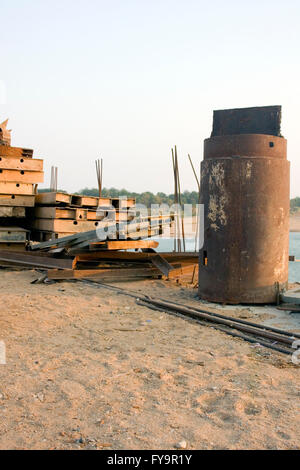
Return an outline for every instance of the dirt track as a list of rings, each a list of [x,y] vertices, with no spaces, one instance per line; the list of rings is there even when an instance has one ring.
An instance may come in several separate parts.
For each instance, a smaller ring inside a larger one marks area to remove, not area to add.
[[[30,282],[38,276],[32,271],[9,272],[2,269],[0,273],[0,339],[5,341],[7,350],[7,365],[0,365],[0,449],[173,449],[178,442],[185,440],[189,449],[300,449],[300,369],[292,364],[289,358],[274,352],[264,350],[206,327],[137,305],[133,298],[78,283],[59,283],[51,285],[31,285]],[[195,290],[180,287],[159,281],[142,281],[122,286],[190,304],[196,303]],[[245,309],[237,309],[233,314],[252,317]]]

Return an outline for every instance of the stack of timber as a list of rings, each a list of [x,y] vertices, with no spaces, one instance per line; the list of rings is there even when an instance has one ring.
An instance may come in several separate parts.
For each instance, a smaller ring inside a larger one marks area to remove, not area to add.
[[[76,234],[82,233],[84,238],[85,234],[102,227],[115,227],[115,233],[117,238],[125,239],[132,238],[146,238],[161,234],[166,226],[171,226],[174,217],[165,216],[161,215],[157,217],[136,217],[135,206],[136,202],[134,198],[123,198],[97,197],[81,195],[76,195],[59,192],[37,193],[35,200],[35,207],[32,213],[32,220],[30,226],[32,233],[32,240],[42,242],[59,239],[66,238],[66,243],[73,242],[66,237]],[[94,237],[96,242],[98,237]]]
[[[129,281],[135,279],[160,278],[185,282],[194,284],[197,279],[198,253],[159,253],[154,249],[158,247],[158,242],[154,240],[117,240],[108,242],[100,249],[87,251],[74,255],[61,247],[55,248],[51,247],[47,241],[39,245],[31,245],[31,251],[19,253],[0,250],[0,264],[5,263],[11,266],[45,269],[44,275],[38,281],[51,280],[55,281],[62,280],[73,280],[112,281]],[[55,241],[59,245],[59,238]]]
[[[0,249],[19,251],[24,250],[28,239],[29,232],[25,228],[26,208],[34,206],[37,183],[43,182],[43,160],[39,159],[33,159],[33,150],[16,147],[11,147],[10,133],[7,129],[7,121],[0,125]]]
[[[78,233],[88,232],[94,230],[99,226],[99,222],[108,216],[110,212],[114,212],[116,221],[130,221],[134,216],[129,209],[136,204],[134,199],[121,200],[123,199],[102,198],[90,196],[68,194],[61,192],[49,192],[47,193],[38,193],[36,197],[31,226],[32,232],[32,239],[35,241],[46,241],[64,237]],[[115,212],[111,210],[111,207],[115,208]]]
[[[197,279],[198,253],[158,253],[155,249],[159,243],[150,240],[146,241],[123,241],[123,250],[132,248],[128,244],[133,243],[135,246],[135,250],[142,250],[131,252],[125,251],[116,251],[115,249],[121,248],[120,243],[111,241],[106,250],[79,254],[74,257],[72,269],[61,271],[55,269],[48,271],[48,279],[87,279],[105,281],[129,281],[130,279],[161,278],[171,280],[184,280],[190,283],[194,283]],[[142,243],[148,243],[148,248],[142,248]]]
[[[107,251],[81,254],[74,257],[72,269],[54,269],[48,270],[47,275],[48,279],[58,280],[87,279],[105,282],[110,281],[129,281],[133,279],[161,278],[171,280],[182,280],[183,278],[190,283],[194,283],[197,278],[198,255],[195,253],[158,253],[154,249],[144,252]],[[140,241],[135,241],[137,247]]]

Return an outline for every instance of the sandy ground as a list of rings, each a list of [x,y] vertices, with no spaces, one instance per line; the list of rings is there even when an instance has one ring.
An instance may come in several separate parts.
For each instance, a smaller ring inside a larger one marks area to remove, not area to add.
[[[81,283],[70,282],[36,285],[29,283],[38,276],[35,271],[16,271],[0,270],[0,339],[5,341],[7,350],[7,365],[0,365],[0,449],[174,449],[177,443],[184,440],[188,449],[300,449],[300,367],[292,364],[290,357],[254,346],[207,327],[138,305],[133,298]],[[195,289],[182,287],[166,282],[153,280],[122,284],[123,287],[191,305],[198,304]],[[261,322],[273,315],[264,311],[240,307],[221,310],[235,315]]]

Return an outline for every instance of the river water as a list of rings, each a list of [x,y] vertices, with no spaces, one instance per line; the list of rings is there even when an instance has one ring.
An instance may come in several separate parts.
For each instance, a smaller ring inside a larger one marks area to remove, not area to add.
[[[300,259],[300,232],[290,232],[290,242],[289,255],[295,255],[296,259]],[[300,282],[300,262],[289,262],[289,282]],[[169,238],[158,238],[159,246],[157,250],[163,252],[173,251],[174,244],[174,240]],[[194,239],[186,239],[186,251],[194,251],[195,247],[195,243]]]

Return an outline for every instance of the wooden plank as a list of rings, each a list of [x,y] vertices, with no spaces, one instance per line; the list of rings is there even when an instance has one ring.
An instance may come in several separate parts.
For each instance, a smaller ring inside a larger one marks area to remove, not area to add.
[[[35,218],[56,219],[71,219],[76,220],[76,209],[65,208],[49,207],[48,207],[39,206],[35,207],[34,212]]]
[[[88,220],[87,218],[88,210],[89,209],[77,209],[79,208],[75,209],[76,210],[76,214],[75,216],[76,220]],[[90,220],[92,219],[88,219]]]
[[[65,204],[70,205],[71,201],[71,195],[65,193],[59,192],[47,192],[43,193],[38,193],[36,196],[36,204],[54,205],[59,204]]]
[[[4,206],[0,206],[0,218],[13,217],[19,218],[20,217],[25,217],[25,207],[20,207]]]
[[[110,251],[111,250],[124,250],[135,249],[150,248],[154,248],[158,247],[159,243],[153,240],[111,240],[113,241],[108,241],[96,243],[92,243],[90,249],[102,249]],[[94,255],[93,253],[88,253],[88,256],[91,255],[91,259]]]
[[[117,267],[112,269],[108,268],[104,269],[67,269],[62,271],[56,270],[49,270],[47,276],[50,279],[82,279],[84,278],[89,279],[115,279],[119,281],[126,281],[132,278],[149,278],[161,276],[161,271],[155,267],[131,268],[123,268]],[[188,274],[192,274],[196,265],[192,265],[178,268],[173,267],[168,276],[169,279],[176,279]]]
[[[55,232],[74,233],[89,231],[97,228],[99,222],[89,221],[79,221],[63,219],[35,219],[32,224],[32,227],[36,229]]]
[[[10,243],[18,243],[25,242],[27,238],[27,233],[29,232],[24,229],[17,227],[0,227],[0,241],[1,243],[5,242]]]
[[[20,183],[6,182],[0,182],[0,194],[5,194],[18,195],[16,194],[25,195],[34,195],[34,189],[33,184]]]
[[[19,158],[5,157],[0,157],[0,169],[22,170],[39,171],[43,171],[43,160],[41,159],[35,159],[23,157]]]
[[[112,204],[112,199],[108,197],[104,198],[106,197],[100,197],[102,198],[98,198],[98,206],[101,207],[110,207]]]
[[[26,243],[19,243],[15,242],[17,243],[0,243],[0,252],[1,250],[10,251],[14,251],[12,252],[19,251],[24,252],[26,249]]]
[[[118,198],[112,198],[112,204],[115,208],[122,209],[126,209],[132,207],[136,205],[136,199],[134,198],[126,198],[120,197]]]
[[[158,247],[159,243],[157,241],[151,240],[135,240],[137,241],[131,240],[118,240],[114,241],[109,241],[105,242],[106,246],[106,250],[122,250],[135,249],[150,248],[154,248]]]
[[[34,213],[36,218],[57,219],[70,219],[79,221],[82,220],[82,221],[86,220],[93,221],[102,220],[106,214],[106,212],[102,210],[98,211],[92,211],[86,208],[84,209],[80,209],[73,207],[62,207],[40,206],[36,206]]]
[[[35,204],[35,196],[33,195],[17,195],[14,194],[10,195],[0,195],[0,206],[10,206],[21,207],[19,206],[28,207],[33,207]]]
[[[121,222],[132,221],[134,217],[135,214],[131,212],[127,211],[111,210],[106,210],[105,213],[106,217],[112,220],[112,221]],[[86,217],[87,220],[102,220],[100,219],[99,218],[99,208],[97,212],[97,210],[93,210],[89,209],[87,212]],[[102,216],[101,214],[101,218],[103,218]],[[104,211],[104,206],[103,209]]]
[[[160,271],[155,268],[118,268],[114,269],[101,269],[79,270],[74,270],[70,269],[61,271],[57,270],[49,270],[47,276],[50,279],[81,279],[85,278],[110,279],[116,279],[122,281],[126,281],[131,278],[135,278],[139,277],[144,278],[150,277],[150,278],[159,276],[161,275]]]
[[[100,251],[98,247],[98,251],[94,252],[93,251],[76,255],[79,262],[83,261],[87,261],[95,259],[101,259],[127,261],[150,261],[152,257],[156,256],[157,253],[153,252],[135,252],[106,250]],[[180,262],[180,264],[197,264],[199,257],[198,253],[191,253],[161,252],[160,255],[164,257],[171,264]],[[131,241],[119,242],[121,243],[146,243],[151,241],[143,240],[138,240],[136,241]],[[96,247],[100,245],[100,243],[92,243],[91,247],[95,246]],[[106,243],[120,243],[117,241],[112,241]],[[152,241],[153,244],[158,242]],[[103,242],[104,247],[106,242]]]
[[[98,206],[98,202],[99,198],[98,197],[79,195],[72,195],[71,198],[71,204],[74,205],[79,206],[96,207]]]
[[[31,183],[42,183],[44,180],[44,174],[43,172],[23,170],[0,169],[0,182],[8,182]]]
[[[21,148],[17,147],[5,146],[1,146],[0,144],[0,156],[10,157],[14,157],[18,158],[19,157],[23,157],[32,158],[33,154],[33,150],[31,149]]]
[[[97,210],[93,210],[89,209],[91,210],[86,210],[85,216],[86,218],[86,220],[91,220],[89,221],[96,220],[102,220],[100,219],[99,219],[99,215],[97,215]],[[101,217],[102,218],[103,218],[102,214]],[[105,214],[106,216],[106,211]],[[103,212],[102,213],[103,215]]]
[[[121,212],[117,212],[115,216],[116,217],[116,221],[119,222],[127,221],[130,222],[134,220],[135,214],[133,214],[130,212],[129,211],[123,212],[119,211]]]
[[[128,211],[120,210],[116,212],[115,213],[115,220],[118,222],[128,221],[132,221],[134,219],[135,215],[135,213]]]

